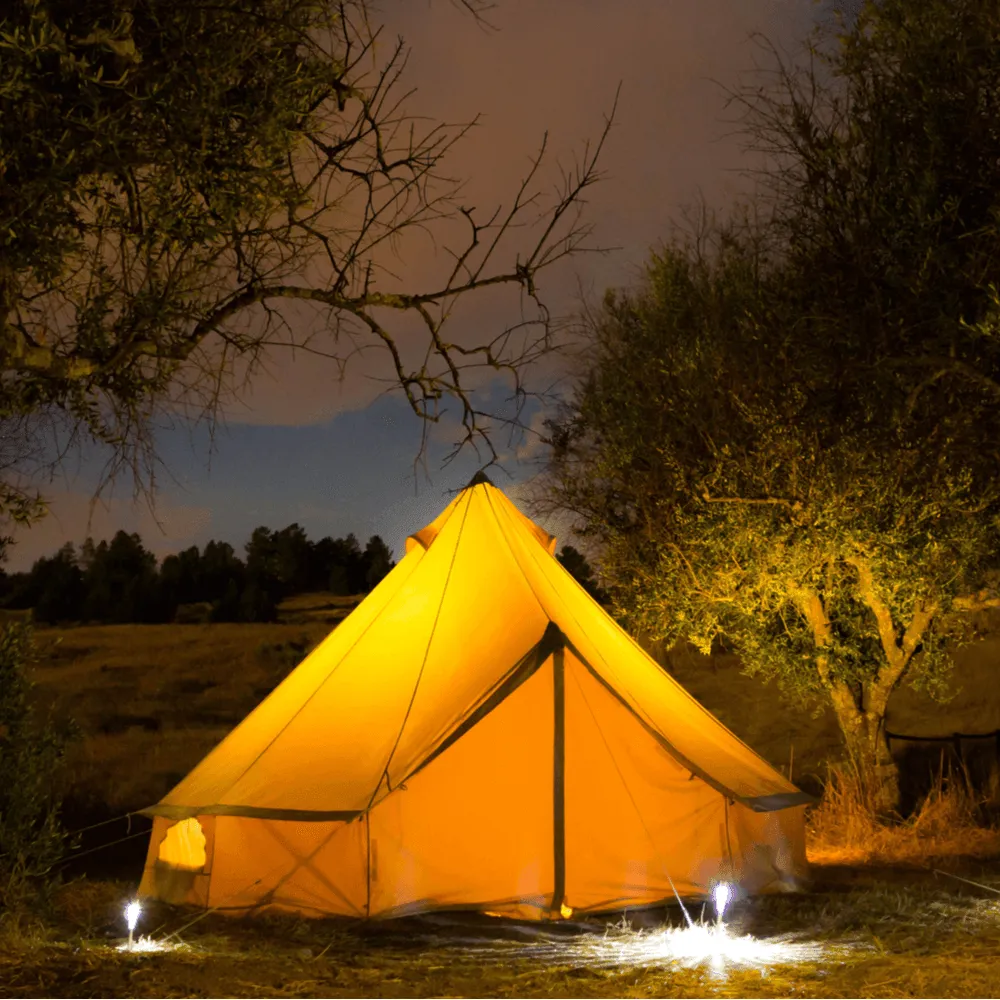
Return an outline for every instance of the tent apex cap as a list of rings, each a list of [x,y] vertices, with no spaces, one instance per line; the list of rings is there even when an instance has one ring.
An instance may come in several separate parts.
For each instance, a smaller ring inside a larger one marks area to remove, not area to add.
[[[472,478],[467,485],[467,489],[481,484],[485,484],[491,486],[495,486],[489,478],[481,469]]]

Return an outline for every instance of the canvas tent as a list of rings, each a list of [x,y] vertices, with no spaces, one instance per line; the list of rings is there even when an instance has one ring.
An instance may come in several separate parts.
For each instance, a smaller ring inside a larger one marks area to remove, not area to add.
[[[145,811],[155,819],[140,895],[222,909],[280,908],[304,913],[383,917],[454,907],[536,920],[646,905],[681,896],[703,898],[718,879],[735,879],[749,893],[786,888],[804,869],[804,795],[707,712],[615,624],[553,557],[555,541],[480,475],[429,525],[409,538],[405,557],[349,617],[160,802]]]

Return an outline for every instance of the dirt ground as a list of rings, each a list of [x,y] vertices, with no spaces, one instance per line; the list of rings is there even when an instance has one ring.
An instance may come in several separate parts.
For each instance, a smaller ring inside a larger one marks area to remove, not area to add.
[[[735,903],[722,939],[709,921],[686,931],[684,916],[675,908],[560,925],[524,924],[456,913],[368,924],[274,916],[240,919],[158,906],[143,913],[138,933],[169,948],[157,951],[122,951],[122,910],[129,884],[81,880],[64,888],[53,902],[52,917],[43,927],[0,917],[0,995],[7,997],[399,997],[411,996],[586,997],[991,997],[1000,995],[1000,858],[948,864],[949,871],[986,886],[981,889],[925,868],[848,868],[817,865],[811,890],[800,894],[742,900]]]

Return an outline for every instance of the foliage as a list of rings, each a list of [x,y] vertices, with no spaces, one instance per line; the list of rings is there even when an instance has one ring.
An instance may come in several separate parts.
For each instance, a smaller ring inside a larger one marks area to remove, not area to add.
[[[602,545],[602,572],[611,585],[616,611],[630,627],[667,642],[687,637],[707,652],[720,634],[735,644],[748,670],[778,680],[799,704],[819,696],[832,701],[851,751],[889,764],[879,734],[889,693],[902,679],[939,687],[948,665],[943,643],[959,624],[950,613],[957,598],[982,585],[997,549],[1000,505],[996,484],[981,464],[967,465],[968,441],[941,451],[905,423],[871,419],[883,403],[878,381],[857,379],[853,398],[831,390],[828,375],[839,346],[798,340],[785,274],[739,227],[721,228],[714,242],[668,244],[651,262],[644,287],[630,294],[609,293],[600,312],[592,315],[590,369],[565,417],[553,426],[555,500],[579,515],[588,534]]]
[[[29,573],[0,578],[0,604],[9,608],[33,609],[35,620],[50,623],[79,621],[155,623],[174,620],[179,606],[204,605],[207,618],[213,621],[275,621],[278,602],[292,595],[329,589],[340,596],[367,593],[395,566],[390,549],[378,535],[372,536],[362,551],[353,533],[342,539],[324,538],[313,544],[297,523],[275,532],[263,526],[256,528],[245,546],[247,557],[245,564],[228,543],[209,541],[201,552],[196,546],[164,558],[160,567],[137,535],[119,531],[110,542],[87,539],[77,554],[69,543],[53,556],[37,560]]]
[[[67,838],[59,819],[59,779],[64,757],[65,737],[50,724],[41,723],[36,717],[32,702],[32,688],[26,672],[34,657],[30,628],[22,624],[0,626],[0,908],[13,909],[27,901],[52,878],[53,868],[67,849]]]
[[[13,0],[0,13],[0,370],[4,419],[63,415],[72,434],[85,433],[115,448],[115,462],[152,475],[151,418],[159,405],[209,412],[275,349],[291,347],[329,358],[339,370],[362,348],[383,350],[392,378],[419,418],[437,421],[444,397],[460,401],[465,441],[489,442],[483,420],[464,387],[469,368],[505,373],[519,386],[522,367],[549,347],[550,324],[536,282],[546,267],[582,248],[587,234],[573,210],[596,177],[596,150],[562,184],[546,213],[534,188],[545,145],[506,211],[483,216],[458,201],[459,184],[442,173],[442,163],[464,131],[406,115],[398,85],[405,61],[403,42],[383,49],[374,9],[366,0],[96,0]],[[479,289],[503,286],[537,305],[517,326],[475,343],[452,343],[443,325],[458,299]],[[446,251],[444,271],[423,288],[402,287],[385,264],[384,251],[411,233],[438,233]],[[16,517],[37,513],[33,496],[6,479],[0,512]],[[521,222],[537,226],[508,265],[497,260]],[[295,319],[307,308],[321,315],[321,332],[311,337]],[[393,320],[415,320],[422,333],[396,334]]]
[[[947,413],[969,422],[1000,401],[1000,305],[997,276],[1000,223],[1000,6],[978,0],[864,0],[851,27],[820,34],[808,47],[809,62],[789,62],[777,56],[771,85],[749,85],[731,96],[744,115],[743,130],[749,145],[770,157],[767,168],[758,173],[776,239],[800,289],[803,335],[839,344],[845,362],[834,371],[846,379],[845,390],[864,361],[881,381],[887,407],[909,409],[909,418],[945,439]],[[981,443],[996,459],[984,434]]]
[[[388,574],[395,564],[392,558],[392,553],[386,544],[378,535],[374,535],[368,541],[365,548],[363,559],[366,565],[365,582],[368,590],[372,589]]]
[[[40,621],[49,622],[72,620],[79,617],[85,594],[84,573],[78,564],[73,544],[68,542],[51,558],[37,560],[25,585],[25,603],[34,609],[35,618]]]
[[[748,669],[776,678],[798,699],[818,694],[833,704],[852,755],[881,804],[895,802],[893,766],[881,735],[889,694],[903,680],[941,688],[947,664],[943,642],[963,624],[956,612],[999,602],[988,589],[1000,539],[1000,496],[995,479],[1000,406],[995,268],[1000,239],[1000,138],[994,106],[1000,89],[1000,7],[974,1],[866,0],[854,25],[812,43],[808,66],[790,66],[778,56],[773,85],[737,92],[750,144],[772,157],[761,178],[768,196],[756,210],[720,227],[711,223],[653,257],[644,286],[632,295],[610,293],[592,320],[591,372],[554,435],[557,498],[579,513],[606,547],[603,568],[614,585],[620,614],[659,637],[692,637],[705,650],[719,633],[735,641]]]
[[[586,557],[574,547],[569,545],[563,545],[557,555],[557,559],[582,587],[599,603],[604,604],[608,603],[608,596],[598,583],[592,567]]]
[[[147,622],[166,620],[166,610],[160,601],[159,583],[155,556],[144,547],[139,535],[118,530],[110,543],[102,541],[95,547],[90,543],[86,557],[87,567],[84,579],[86,594],[81,610],[81,618],[121,623],[134,621]]]

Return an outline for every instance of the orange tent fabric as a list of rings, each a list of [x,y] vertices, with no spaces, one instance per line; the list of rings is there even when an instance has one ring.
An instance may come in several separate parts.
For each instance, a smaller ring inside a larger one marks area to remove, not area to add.
[[[523,918],[546,919],[705,896],[719,879],[736,880],[748,893],[790,888],[804,872],[804,795],[707,712],[614,623],[553,557],[555,540],[517,510],[484,476],[478,476],[430,525],[408,539],[406,556],[348,618],[160,802],[144,811],[155,820],[140,895],[238,911],[268,906],[305,913],[384,917],[450,907]]]

